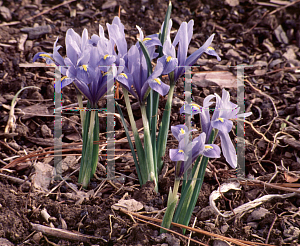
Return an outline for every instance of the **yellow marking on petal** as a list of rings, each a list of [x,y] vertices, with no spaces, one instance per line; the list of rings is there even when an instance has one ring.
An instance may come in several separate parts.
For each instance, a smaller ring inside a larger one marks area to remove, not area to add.
[[[107,54],[104,56],[104,60],[108,59],[106,58],[109,57],[109,54]]]
[[[178,149],[178,153],[184,153],[184,151],[180,149],[179,151]]]
[[[160,85],[161,85],[161,83],[159,79],[157,78],[153,79]]]
[[[50,55],[46,54],[40,54],[39,56],[48,58],[54,61],[54,60]]]
[[[103,77],[107,75],[108,73],[109,72],[105,72],[103,75]]]
[[[181,127],[180,132],[181,134],[185,134],[185,130],[182,128]]]
[[[173,58],[170,56],[167,57],[167,62],[171,62],[169,61]]]
[[[61,78],[61,82],[62,81],[67,78],[69,77],[65,76]]]
[[[224,121],[224,119],[223,118],[219,118],[217,119],[223,123]]]
[[[210,46],[206,49],[209,50],[216,50],[212,47]]]
[[[82,65],[83,69],[87,72],[87,65]]]
[[[200,109],[200,106],[194,103],[191,104],[191,105],[199,109]]]
[[[205,145],[205,149],[213,149],[213,147],[209,145]]]
[[[127,80],[128,79],[127,75],[124,73],[120,73],[120,75],[124,76]]]
[[[145,41],[152,40],[151,38],[145,38],[144,37],[143,42]]]

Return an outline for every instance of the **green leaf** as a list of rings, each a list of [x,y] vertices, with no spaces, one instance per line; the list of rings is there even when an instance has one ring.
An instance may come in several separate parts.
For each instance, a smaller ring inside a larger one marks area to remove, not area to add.
[[[127,138],[131,151],[134,161],[136,169],[136,170],[140,184],[141,186],[143,183],[142,176],[141,176],[139,164],[136,157],[136,153],[135,153],[134,149],[130,136],[127,126],[125,122],[124,116],[120,107],[118,103],[116,102],[115,102],[117,107],[118,113],[119,111],[120,116],[125,132]]]
[[[163,219],[161,226],[165,228],[169,229],[171,224],[174,213],[178,199],[177,195],[174,197],[170,187],[170,189],[168,197],[168,203],[166,211],[164,216]],[[160,230],[160,234],[161,233],[167,232],[165,230],[161,228]]]
[[[163,45],[165,41],[167,36],[167,32],[172,9],[172,4],[170,0],[169,3],[169,4],[166,14],[164,21],[164,24],[162,32],[160,36],[160,40],[162,44]],[[161,56],[163,56],[163,49],[160,45],[159,50],[160,57]]]
[[[91,167],[92,165],[91,177],[93,177],[96,172],[99,156],[99,120],[98,111],[95,111],[95,120],[94,133],[93,142],[97,142],[93,144],[92,157],[92,162]]]
[[[171,74],[170,72],[170,89],[169,91],[167,100],[163,114],[162,120],[160,125],[158,137],[157,142],[157,166],[158,174],[162,169],[163,165],[163,161],[162,159],[165,155],[168,135],[170,123],[170,119],[172,104],[173,95],[175,87],[174,75],[173,71]]]
[[[142,184],[145,184],[148,180],[147,160],[145,156],[145,152],[143,148],[135,122],[129,98],[128,91],[123,87],[122,86],[124,97],[124,98],[130,122],[134,137],[135,141],[136,151],[137,149],[138,161],[141,175],[142,179]]]
[[[88,110],[87,114],[86,112],[86,117],[84,127],[83,143],[82,152],[82,156],[80,169],[78,182],[82,184],[85,189],[87,187],[90,180],[93,168],[94,163],[99,160],[98,159],[98,152],[93,154],[94,147],[93,143],[94,139],[95,119],[96,110]],[[91,109],[91,106],[88,102],[88,109]],[[97,158],[97,160],[94,159]]]
[[[202,156],[197,177],[196,183],[194,184],[191,183],[192,180],[189,180],[183,192],[187,193],[190,185],[194,186],[193,193],[188,206],[187,209],[183,206],[184,200],[185,199],[186,199],[186,195],[184,193],[185,197],[185,198],[181,198],[179,203],[178,206],[181,205],[180,210],[178,209],[178,214],[176,210],[177,215],[176,213],[174,217],[174,222],[177,221],[181,221],[181,224],[186,225],[188,225],[189,222],[193,211],[195,207],[202,185],[204,178],[205,173],[209,158],[204,156]],[[211,144],[214,142],[215,137],[217,134],[217,130],[213,129],[210,136],[208,143]],[[194,167],[198,167],[200,159],[200,155],[196,161],[196,163]],[[197,171],[198,170],[193,168],[193,175],[197,172]],[[184,228],[183,230],[183,234],[184,234],[186,230]],[[181,219],[184,218],[183,220]]]
[[[187,210],[186,210],[184,219],[182,222],[183,225],[188,225],[189,222],[193,211],[195,207],[202,185],[204,178],[205,172],[209,158],[203,156],[202,160],[200,164],[200,169],[198,174],[197,179],[193,193]],[[186,229],[183,229],[183,234],[185,234]]]
[[[142,51],[145,57],[147,65],[148,77],[152,74],[152,66],[150,56],[147,48],[142,41],[139,40],[139,43]]]

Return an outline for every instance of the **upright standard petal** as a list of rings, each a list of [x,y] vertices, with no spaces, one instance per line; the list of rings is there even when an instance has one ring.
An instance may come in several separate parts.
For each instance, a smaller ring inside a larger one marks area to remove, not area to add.
[[[214,36],[214,34],[212,34],[207,40],[204,44],[203,46],[202,46],[196,51],[192,54],[186,59],[185,66],[191,66],[195,64],[198,59],[203,53],[207,51],[208,48],[211,44],[213,40]]]

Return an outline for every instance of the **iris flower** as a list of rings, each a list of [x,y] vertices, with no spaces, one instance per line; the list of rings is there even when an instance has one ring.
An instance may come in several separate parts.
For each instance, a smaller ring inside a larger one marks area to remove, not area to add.
[[[217,145],[213,144],[205,144],[206,134],[203,132],[196,138],[191,142],[187,143],[186,135],[189,134],[186,126],[182,125],[177,125],[179,126],[171,127],[172,132],[174,136],[179,142],[178,149],[170,149],[169,156],[172,161],[181,161],[180,168],[176,172],[177,176],[179,177],[183,175],[185,171],[189,169],[189,168],[199,155],[202,155],[211,158],[220,158],[220,149]]]
[[[246,117],[251,115],[253,113],[246,113],[238,114],[240,108],[235,104],[230,101],[230,96],[229,92],[224,89],[222,91],[222,99],[219,95],[215,94],[216,98],[216,105],[214,113],[211,120],[211,127],[219,130],[218,135],[220,136],[221,142],[222,151],[225,158],[232,168],[237,168],[237,157],[235,148],[230,138],[229,133],[231,131],[233,123],[230,119],[236,119],[239,117]]]
[[[180,76],[184,73],[184,67],[194,65],[200,56],[204,53],[215,56],[220,61],[221,59],[210,45],[211,45],[212,41],[214,37],[214,34],[211,35],[204,44],[196,51],[191,55],[187,57],[188,48],[193,34],[193,27],[195,21],[191,20],[187,23],[183,21],[171,45],[170,33],[172,22],[170,19],[166,42],[164,44],[163,50],[164,56],[164,60],[163,65],[167,68],[168,63],[171,62],[176,63],[176,59],[178,66],[174,71],[174,81],[177,81]],[[175,53],[175,48],[178,44],[178,46],[177,59]],[[167,71],[166,69],[165,73],[166,75]]]
[[[235,104],[230,101],[230,96],[229,92],[224,89],[222,91],[222,99],[218,94],[210,95],[205,98],[203,103],[203,107],[193,103],[192,109],[196,108],[199,110],[192,110],[192,115],[200,113],[202,131],[206,133],[206,143],[208,140],[210,135],[213,128],[218,129],[218,136],[220,136],[221,142],[221,146],[223,154],[226,160],[232,168],[237,168],[237,160],[236,151],[234,146],[230,138],[229,133],[232,129],[233,123],[231,119],[235,119],[239,117],[246,117],[251,115],[252,113],[248,113],[238,114],[240,108]],[[210,100],[215,97],[216,99],[216,104],[214,112],[210,120],[209,106],[214,103]],[[187,113],[186,104],[181,108],[180,113]]]
[[[169,85],[162,82],[159,78],[164,68],[162,62],[162,58],[158,58],[157,64],[152,74],[148,78],[148,72],[147,67],[146,60],[142,51],[135,45],[133,45],[128,52],[128,65],[124,69],[124,71],[117,79],[124,87],[142,103],[145,101],[147,95],[146,94],[150,86],[154,91],[156,91],[163,96],[168,93],[169,89]]]

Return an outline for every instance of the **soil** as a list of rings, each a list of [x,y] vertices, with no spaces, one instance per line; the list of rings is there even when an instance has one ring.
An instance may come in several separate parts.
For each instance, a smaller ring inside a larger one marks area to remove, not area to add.
[[[159,235],[159,228],[139,221],[110,207],[121,199],[135,199],[143,204],[146,215],[162,219],[168,192],[174,181],[174,165],[166,154],[164,162],[168,168],[159,180],[159,192],[155,193],[151,181],[143,187],[139,186],[128,144],[120,142],[115,148],[124,149],[116,160],[116,171],[126,178],[122,181],[102,181],[96,177],[104,178],[105,155],[100,159],[97,174],[85,191],[77,183],[80,151],[74,149],[67,158],[63,176],[68,178],[64,183],[52,180],[48,186],[37,189],[33,184],[37,174],[36,164],[52,169],[54,161],[52,156],[40,159],[23,160],[11,167],[6,166],[17,158],[39,151],[44,152],[53,145],[54,111],[53,100],[54,86],[53,69],[24,67],[24,63],[32,63],[33,56],[39,51],[52,52],[54,42],[58,36],[60,45],[64,46],[64,37],[69,27],[80,33],[86,27],[90,35],[97,34],[99,23],[106,29],[105,23],[111,23],[120,10],[121,20],[125,27],[126,36],[129,47],[136,42],[138,31],[135,26],[140,26],[147,35],[157,33],[164,18],[169,1],[132,0],[106,1],[70,1],[66,4],[59,0],[15,0],[11,1],[1,1],[0,10],[0,167],[6,167],[0,171],[0,233],[1,245],[55,245],[187,245],[187,239],[174,234]],[[285,187],[300,188],[300,158],[298,153],[300,149],[300,50],[300,2],[286,7],[287,2],[273,1],[234,1],[230,0],[194,1],[173,1],[172,19],[174,31],[184,21],[194,20],[194,33],[189,51],[191,53],[201,46],[212,33],[216,33],[213,44],[222,61],[204,55],[196,62],[199,66],[194,72],[215,71],[227,71],[235,78],[237,71],[235,65],[245,65],[245,109],[254,113],[247,120],[252,124],[245,124],[245,153],[246,177],[269,183],[284,183]],[[300,245],[300,198],[299,193],[289,198],[272,200],[262,203],[258,208],[229,219],[215,215],[210,206],[209,197],[212,192],[235,176],[235,170],[230,169],[224,158],[210,161],[202,188],[190,224],[197,218],[194,227],[229,237],[260,243],[268,243],[274,245]],[[227,211],[268,194],[286,194],[292,192],[261,185],[251,185],[244,182],[240,190],[224,194],[217,202],[217,209]],[[214,93],[221,94],[221,88],[228,79],[221,74],[221,86],[217,80],[195,83],[192,90],[193,100],[201,105],[205,96]],[[81,140],[78,114],[68,112],[63,115],[63,143],[73,143]],[[33,224],[51,226],[96,237],[81,242],[40,233],[33,229]],[[184,117],[179,114],[179,109],[184,98],[184,82],[181,78],[176,86],[171,117],[171,126],[184,122]],[[3,134],[7,123],[12,99],[19,90],[27,86],[35,86],[41,89],[25,89],[20,95],[15,109],[16,125],[13,133]],[[77,102],[73,85],[63,89],[61,104],[65,106]],[[192,238],[208,245],[221,245],[214,238],[193,232]],[[116,119],[116,140],[126,137],[121,124]],[[105,115],[100,120],[101,141],[105,141]],[[141,125],[139,109],[133,106],[135,116],[139,129]],[[167,149],[176,147],[176,143],[170,133]],[[236,100],[236,89],[227,85],[233,101]],[[159,113],[161,117],[166,99],[161,97]],[[37,33],[24,28],[37,26],[43,27]],[[125,108],[121,90],[119,104]],[[101,100],[98,107],[105,107],[105,100]],[[195,117],[195,124],[199,128],[199,118]],[[46,210],[50,218],[43,216]],[[234,129],[230,134],[235,137]],[[189,245],[198,245],[192,241]],[[258,210],[261,216],[256,216]]]

